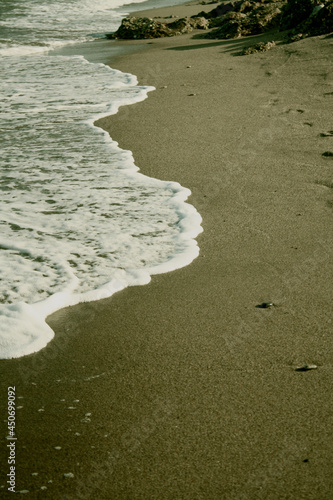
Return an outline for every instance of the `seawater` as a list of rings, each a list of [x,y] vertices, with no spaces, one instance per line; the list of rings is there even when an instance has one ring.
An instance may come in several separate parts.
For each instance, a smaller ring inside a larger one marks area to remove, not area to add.
[[[185,202],[191,192],[175,182],[165,182],[139,174],[130,151],[121,150],[107,133],[93,125],[99,117],[116,113],[119,107],[143,100],[154,87],[139,87],[135,75],[122,73],[103,64],[89,62],[82,56],[59,55],[54,49],[74,43],[87,43],[117,29],[123,16],[132,9],[144,8],[146,4],[132,2],[126,7],[126,0],[8,0],[0,5],[1,120],[0,235],[0,358],[19,357],[40,350],[53,338],[54,333],[45,321],[48,315],[65,306],[107,297],[128,286],[148,283],[152,274],[167,272],[189,264],[199,253],[195,238],[201,231],[201,218],[193,206]]]

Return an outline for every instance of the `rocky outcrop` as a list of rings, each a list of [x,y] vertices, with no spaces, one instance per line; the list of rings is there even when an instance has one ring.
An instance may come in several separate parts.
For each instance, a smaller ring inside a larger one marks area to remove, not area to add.
[[[333,32],[333,0],[302,0],[288,0],[288,1],[282,13],[280,25],[280,30],[283,30],[292,28],[290,39],[290,41],[296,41],[299,39],[311,36],[326,34]],[[296,11],[299,7],[300,14]]]
[[[121,39],[145,39],[150,38],[171,36],[171,33],[166,23],[163,23],[150,18],[145,18],[129,17],[123,19],[121,25],[116,32],[107,36],[108,38]]]
[[[217,39],[229,39],[264,33],[273,29],[289,32],[289,41],[296,41],[308,36],[333,32],[333,0],[233,0],[222,3],[207,13],[203,12],[191,18],[184,18],[173,21],[169,20],[164,22],[156,19],[133,17],[125,18],[117,31],[106,37],[117,39],[146,39],[173,36],[191,32],[196,29],[211,30],[203,37]]]
[[[239,0],[222,4],[206,14],[202,13],[208,20],[212,29],[205,37],[209,38],[222,39],[238,38],[242,36],[254,35],[266,32],[272,29],[277,29],[281,31],[291,30],[290,34],[289,41],[295,41],[308,36],[329,33],[333,31],[333,0],[263,0],[259,1],[251,0]]]
[[[198,16],[200,16],[204,17],[208,19],[213,19],[218,18],[226,14],[227,12],[234,11],[239,5],[243,3],[243,0],[239,0],[235,1],[226,3],[222,3],[210,11],[208,12],[203,11],[198,14]]]
[[[171,22],[163,22],[150,18],[129,17],[124,19],[116,32],[110,35],[107,35],[107,38],[120,39],[147,39],[174,36],[190,32],[196,29],[209,29],[209,22],[205,17],[184,18]]]
[[[333,32],[333,1],[329,1],[326,5],[320,5],[318,10],[318,7],[314,9],[313,13],[310,17],[310,26],[309,31],[311,35],[327,34]]]
[[[209,29],[209,21],[205,18],[200,16],[196,16],[191,18],[182,18],[178,20],[168,24],[168,26],[176,35],[190,32],[196,29],[205,29],[203,30]]]
[[[310,17],[315,7],[322,2],[315,0],[288,0],[283,8],[280,23],[280,29],[285,30],[294,28],[298,26]]]
[[[281,9],[284,4],[283,0],[279,2],[274,1],[267,3],[263,3],[246,0],[234,3],[233,10],[229,10],[224,14],[210,21],[211,26],[216,27],[206,36],[210,38],[225,39],[258,34],[265,32],[279,25],[281,13]],[[229,6],[233,4],[227,4]]]

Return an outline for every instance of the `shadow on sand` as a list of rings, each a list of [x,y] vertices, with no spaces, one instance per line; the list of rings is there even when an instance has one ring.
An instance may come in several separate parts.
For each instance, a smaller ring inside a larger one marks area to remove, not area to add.
[[[205,39],[203,34],[197,34],[192,37],[192,41],[194,39],[202,40],[204,42],[193,45],[181,45],[174,47],[170,47],[164,50],[184,51],[189,50],[203,49],[220,46],[223,52],[231,52],[235,56],[242,55],[243,50],[250,46],[260,42],[265,42],[274,40],[276,44],[286,43],[286,32],[271,31],[263,34],[244,37],[236,39],[210,41],[210,39]]]

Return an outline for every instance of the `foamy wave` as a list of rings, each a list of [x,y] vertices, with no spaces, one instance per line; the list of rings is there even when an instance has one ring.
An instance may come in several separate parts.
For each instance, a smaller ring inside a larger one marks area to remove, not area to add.
[[[200,252],[194,238],[201,232],[201,217],[193,207],[185,202],[191,192],[177,183],[157,180],[140,174],[130,151],[121,150],[106,132],[94,126],[96,118],[116,113],[120,107],[144,100],[153,87],[139,87],[135,76],[112,69],[102,64],[92,65],[80,56],[73,57],[55,56],[51,57],[35,56],[29,63],[29,81],[22,67],[5,66],[8,77],[13,71],[13,83],[8,86],[8,95],[3,104],[4,122],[9,114],[14,136],[9,130],[3,137],[3,156],[4,168],[0,183],[2,194],[0,205],[2,215],[0,248],[2,256],[2,288],[0,298],[0,358],[11,358],[29,354],[43,348],[54,335],[45,321],[48,315],[63,307],[108,297],[127,286],[147,284],[152,274],[163,273],[188,265]]]
[[[164,273],[187,265],[200,253],[195,237],[202,231],[201,218],[195,208],[186,202],[191,192],[177,183],[150,178],[139,173],[131,152],[120,149],[107,133],[93,125],[97,119],[117,112],[119,107],[142,101],[154,87],[139,87],[136,76],[111,69],[103,64],[90,64],[82,56],[69,57],[44,54],[54,48],[84,39],[91,30],[102,32],[111,31],[119,21],[119,13],[114,13],[114,7],[135,2],[131,0],[83,0],[65,3],[51,0],[17,2],[18,16],[7,16],[2,24],[8,30],[3,36],[0,54],[8,56],[0,60],[2,77],[1,121],[3,126],[0,183],[1,236],[0,241],[1,262],[0,319],[0,358],[15,358],[35,352],[46,346],[55,335],[46,322],[48,316],[63,307],[106,298],[129,286],[147,284],[153,274]],[[12,26],[14,39],[7,38]]]
[[[2,43],[0,46],[0,56],[5,57],[16,57],[46,53],[64,46],[74,44],[78,42],[75,40],[68,40],[63,42],[57,41],[51,42],[46,45],[30,45],[12,44],[8,44]]]

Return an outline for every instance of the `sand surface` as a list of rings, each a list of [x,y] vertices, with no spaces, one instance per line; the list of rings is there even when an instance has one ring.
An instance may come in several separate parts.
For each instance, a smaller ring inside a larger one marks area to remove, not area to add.
[[[153,278],[150,285],[128,289],[107,300],[64,309],[48,319],[57,336],[46,349],[32,356],[0,363],[2,405],[5,416],[8,386],[16,386],[17,407],[17,490],[30,490],[26,498],[119,500],[182,499],[194,500],[283,499],[329,500],[333,497],[332,396],[332,275],[333,159],[321,154],[333,150],[333,137],[319,135],[333,130],[332,111],[333,96],[332,37],[321,36],[277,47],[266,53],[239,57],[241,48],[269,36],[225,41],[199,39],[191,34],[167,39],[116,43],[140,45],[139,50],[108,62],[114,67],[137,75],[140,83],[157,87],[144,102],[121,108],[118,114],[99,122],[123,148],[130,149],[143,174],[181,183],[193,192],[189,200],[202,215],[204,232],[199,236],[200,255],[189,267]],[[7,471],[8,448],[1,446],[1,471]],[[159,16],[185,13],[186,8],[163,9]],[[311,363],[318,369],[299,373],[294,368]],[[266,300],[275,304],[266,310],[255,307]]]

